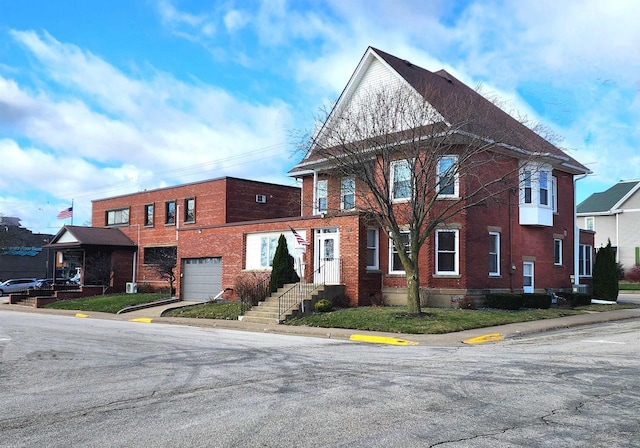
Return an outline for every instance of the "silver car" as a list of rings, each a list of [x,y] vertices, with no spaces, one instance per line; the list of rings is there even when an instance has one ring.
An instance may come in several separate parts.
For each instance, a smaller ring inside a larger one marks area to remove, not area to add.
[[[36,287],[37,283],[37,279],[33,278],[21,278],[19,279],[11,279],[0,283],[0,296],[13,293],[22,292],[32,288]]]

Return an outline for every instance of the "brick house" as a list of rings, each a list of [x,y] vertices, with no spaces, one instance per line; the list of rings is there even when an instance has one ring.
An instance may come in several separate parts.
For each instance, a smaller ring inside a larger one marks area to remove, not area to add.
[[[406,304],[407,278],[386,230],[363,212],[353,191],[362,186],[357,180],[344,178],[311,147],[305,157],[291,169],[290,176],[299,180],[302,189],[232,178],[224,178],[93,201],[92,226],[117,228],[138,245],[131,283],[159,285],[152,262],[163,250],[173,250],[177,261],[177,295],[184,300],[208,300],[226,288],[235,287],[236,278],[243,273],[268,273],[279,234],[284,234],[299,273],[306,280],[341,285],[353,306],[366,305],[383,298],[388,304]],[[493,201],[467,209],[448,219],[445,226],[436,228],[419,253],[420,285],[430,306],[457,306],[459,300],[493,291],[542,292],[546,289],[569,290],[577,284],[589,284],[591,252],[579,257],[578,247],[593,248],[593,232],[577,232],[574,213],[576,180],[590,170],[504,112],[445,71],[433,73],[374,48],[368,48],[328,119],[345,109],[366,87],[399,83],[429,102],[444,125],[455,120],[456,109],[445,100],[449,94],[460,94],[466,101],[462,108],[468,113],[480,112],[485,119],[484,128],[500,134],[506,128],[515,137],[501,148],[503,163],[484,166],[481,178],[485,180],[499,179],[505,168],[519,173],[521,181],[514,189],[500,193]],[[447,200],[459,200],[467,194],[469,186],[460,182],[451,191]],[[544,153],[532,171],[523,162],[528,155]],[[434,87],[440,94],[431,100],[423,86]],[[578,270],[578,265],[589,263],[589,269]]]

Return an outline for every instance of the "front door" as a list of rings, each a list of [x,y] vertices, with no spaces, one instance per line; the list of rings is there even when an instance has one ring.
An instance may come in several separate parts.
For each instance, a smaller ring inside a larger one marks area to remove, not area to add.
[[[314,283],[339,284],[341,279],[340,272],[339,239],[338,228],[315,229],[315,250]]]
[[[534,262],[523,262],[523,293],[534,293]]]

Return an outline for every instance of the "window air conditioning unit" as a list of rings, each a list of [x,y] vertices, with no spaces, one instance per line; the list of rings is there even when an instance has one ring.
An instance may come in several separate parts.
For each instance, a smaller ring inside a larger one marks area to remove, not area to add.
[[[267,198],[266,195],[256,195],[256,201],[257,203],[261,203],[263,204],[267,202]]]
[[[126,285],[126,293],[130,294],[137,293],[137,284],[132,282],[127,282]]]

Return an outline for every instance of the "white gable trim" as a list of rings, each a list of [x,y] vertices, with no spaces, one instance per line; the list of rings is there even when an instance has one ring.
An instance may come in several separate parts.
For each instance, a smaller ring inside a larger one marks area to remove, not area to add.
[[[613,206],[611,210],[614,211],[614,210],[623,209],[622,205],[633,195],[640,189],[640,181],[629,181],[632,182],[636,182],[636,185],[624,196]]]
[[[75,236],[67,229],[65,229],[63,233],[60,236],[55,242],[56,243],[77,243],[79,242]]]

